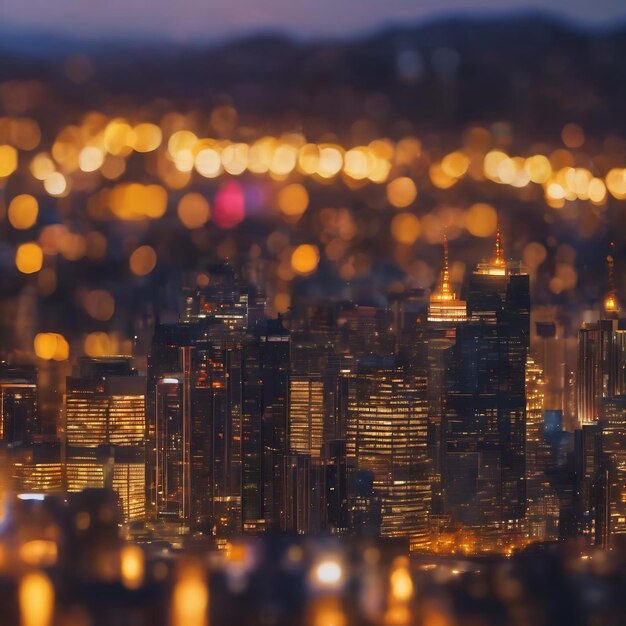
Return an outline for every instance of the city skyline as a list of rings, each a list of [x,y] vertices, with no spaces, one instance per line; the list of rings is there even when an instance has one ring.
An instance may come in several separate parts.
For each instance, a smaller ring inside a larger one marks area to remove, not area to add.
[[[197,0],[29,3],[0,2],[0,620],[0,626],[616,626],[626,623],[626,173],[626,6],[616,0],[582,1],[491,0],[294,2],[219,4]]]

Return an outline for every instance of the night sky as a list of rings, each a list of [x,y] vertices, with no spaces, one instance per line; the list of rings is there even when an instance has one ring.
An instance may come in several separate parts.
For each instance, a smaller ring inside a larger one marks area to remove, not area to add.
[[[278,31],[301,36],[341,36],[377,28],[384,25],[452,15],[493,15],[519,11],[548,11],[560,17],[594,27],[609,26],[619,20],[626,20],[626,2],[619,0],[513,0],[237,0],[230,2],[211,0],[106,0],[28,0],[0,0],[0,29],[19,30],[80,38],[121,37],[157,38],[174,41],[218,39],[259,31]]]

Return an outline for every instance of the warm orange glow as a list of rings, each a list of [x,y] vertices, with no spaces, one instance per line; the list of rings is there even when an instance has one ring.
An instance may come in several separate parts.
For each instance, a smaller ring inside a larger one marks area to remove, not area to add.
[[[209,593],[203,571],[197,566],[189,564],[184,565],[178,576],[172,595],[170,626],[208,626]]]
[[[161,129],[157,125],[150,123],[140,123],[133,128],[134,138],[133,149],[138,152],[144,153],[154,151],[161,145],[162,137]]]
[[[99,147],[93,146],[86,146],[79,152],[79,167],[82,172],[92,172],[97,170],[103,165],[105,154]]]
[[[303,275],[309,274],[315,271],[319,262],[319,251],[316,246],[309,244],[302,244],[294,250],[291,256],[291,265],[294,271]]]
[[[469,158],[464,152],[456,151],[445,156],[441,162],[441,168],[446,175],[452,178],[460,178],[467,172],[470,162]]]
[[[408,558],[404,557],[398,557],[393,564],[390,579],[390,593],[393,599],[397,601],[406,602],[413,596],[413,584],[409,569],[409,565]]]
[[[129,544],[124,546],[121,551],[121,575],[123,584],[130,589],[135,589],[141,586],[144,576],[144,555],[142,549],[138,546]]]
[[[67,181],[65,177],[59,172],[53,172],[46,177],[43,182],[44,183],[44,187],[47,193],[53,196],[61,196],[66,192],[67,188]]]
[[[28,565],[36,567],[48,567],[54,565],[57,559],[57,545],[54,541],[41,539],[37,539],[28,541],[22,544],[19,549],[19,557],[22,562]]]
[[[21,626],[51,626],[53,617],[55,597],[54,589],[50,579],[42,572],[37,571],[26,574],[20,581],[18,594],[19,594],[20,619]]]
[[[193,229],[200,228],[210,220],[210,209],[209,204],[205,197],[198,193],[192,192],[183,196],[179,202],[177,209],[179,219],[187,229]]]
[[[466,215],[466,226],[468,231],[473,235],[477,237],[491,237],[496,232],[498,220],[496,211],[491,205],[484,203],[478,203],[471,206]]]
[[[115,301],[111,293],[106,290],[98,289],[88,292],[86,295],[83,302],[85,309],[92,318],[99,321],[109,321],[115,312]]]
[[[393,238],[400,243],[411,245],[417,240],[421,230],[419,220],[413,213],[404,212],[394,216],[391,223],[391,233]]]
[[[278,205],[281,212],[285,215],[291,217],[300,217],[307,209],[309,202],[309,195],[305,187],[299,183],[295,183],[282,188],[278,195]]]
[[[84,350],[86,355],[92,357],[96,357],[109,356],[113,354],[112,343],[107,333],[101,332],[95,332],[87,335],[84,341]]]
[[[17,169],[18,163],[18,155],[17,151],[13,146],[7,145],[0,145],[0,178],[8,177]]]
[[[20,194],[12,199],[9,205],[8,212],[8,217],[9,221],[14,228],[24,230],[32,227],[36,223],[39,209],[37,200],[34,196],[27,194]]]
[[[34,339],[34,350],[36,355],[40,358],[46,360],[53,360],[61,361],[69,359],[69,344],[63,336],[57,333],[38,333]]]
[[[415,200],[417,196],[417,189],[413,180],[407,177],[400,177],[390,182],[387,186],[387,197],[391,205],[397,208],[404,208],[410,206]]]
[[[109,205],[112,212],[121,219],[134,221],[148,218],[153,219],[160,218],[166,212],[168,198],[166,190],[160,185],[154,184],[144,185],[137,183],[122,183],[112,188],[109,198]]]
[[[157,261],[157,257],[156,253],[152,247],[147,245],[143,245],[136,249],[132,254],[129,261],[129,265],[132,272],[138,276],[143,276],[152,272],[156,265]]]
[[[34,242],[30,242],[19,245],[16,252],[15,262],[18,270],[25,274],[35,273],[41,270],[43,262],[43,252],[40,246]]]

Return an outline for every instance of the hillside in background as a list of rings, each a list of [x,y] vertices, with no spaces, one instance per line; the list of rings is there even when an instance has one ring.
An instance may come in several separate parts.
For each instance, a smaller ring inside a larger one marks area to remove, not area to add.
[[[315,131],[316,118],[325,120],[319,131],[340,128],[362,116],[375,121],[388,133],[400,119],[423,130],[462,127],[469,122],[505,120],[536,137],[552,138],[565,122],[581,123],[589,134],[624,133],[626,126],[623,104],[626,98],[626,26],[607,32],[586,32],[544,17],[528,16],[516,19],[443,21],[412,27],[396,28],[358,39],[342,41],[304,42],[276,36],[258,36],[211,46],[160,46],[155,44],[133,45],[123,42],[84,43],[6,33],[0,43],[0,81],[35,78],[48,84],[51,98],[57,97],[69,108],[118,107],[147,103],[163,97],[176,106],[200,109],[226,97],[232,100],[241,114],[285,124],[291,113],[301,117]]]

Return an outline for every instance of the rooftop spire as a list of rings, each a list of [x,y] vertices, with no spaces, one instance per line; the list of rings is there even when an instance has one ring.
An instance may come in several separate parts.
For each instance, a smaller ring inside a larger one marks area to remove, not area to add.
[[[619,304],[617,299],[614,275],[614,242],[610,242],[610,252],[607,256],[608,284],[608,290],[604,302],[604,308],[607,315],[617,315],[620,310]]]
[[[439,301],[448,300],[454,300],[456,296],[452,291],[449,273],[449,256],[447,232],[444,232],[444,238],[443,242],[444,252],[444,260],[441,278],[441,282],[438,289],[433,294],[433,298]]]
[[[504,266],[505,264],[504,252],[501,241],[501,235],[499,226],[498,225],[496,232],[495,252],[493,264],[497,266]]]
[[[444,247],[444,260],[441,290],[442,294],[450,294],[451,290],[449,276],[449,256],[448,241],[447,232],[444,232],[444,239],[443,243]]]

